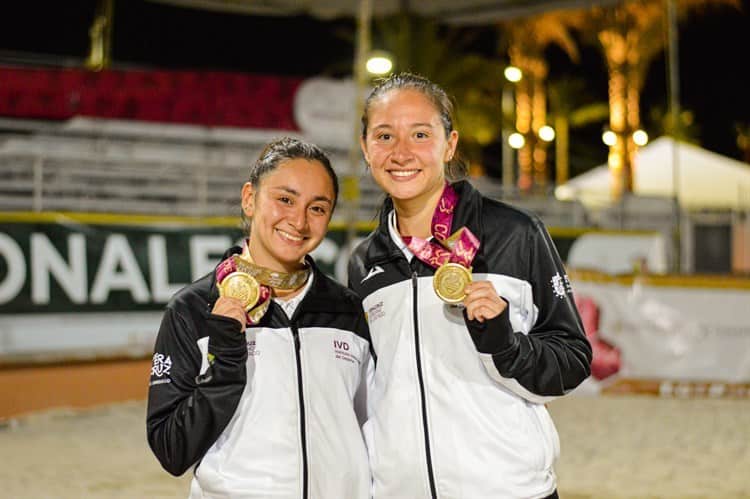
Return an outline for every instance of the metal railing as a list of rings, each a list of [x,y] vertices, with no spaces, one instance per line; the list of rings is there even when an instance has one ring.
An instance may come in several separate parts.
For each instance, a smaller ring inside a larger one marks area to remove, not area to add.
[[[289,132],[227,130],[222,134],[213,129],[179,126],[175,127],[107,122],[103,120],[85,120],[87,126],[62,127],[29,134],[9,133],[0,136],[0,210],[59,211],[80,211],[190,216],[238,216],[241,187],[247,176],[248,167],[270,139]],[[358,219],[371,220],[381,199],[377,186],[364,174],[359,184],[363,199]],[[339,172],[345,171],[349,160],[347,151],[328,149],[334,168]],[[336,213],[336,219],[343,219],[343,213]]]
[[[21,124],[24,131],[0,135],[0,210],[77,211],[189,216],[238,216],[240,189],[247,175],[247,169],[268,141],[281,135],[290,135],[288,131],[229,129],[181,125],[171,125],[85,118],[76,118],[64,124],[40,124],[35,130],[33,122],[0,121],[0,128]],[[592,225],[591,215],[580,203],[558,201],[552,196],[521,196],[518,192],[505,190],[499,181],[483,177],[470,180],[484,194],[538,214],[548,226],[569,227],[587,227]],[[363,161],[359,181],[359,206],[356,220],[372,222],[384,196],[365,169]],[[349,172],[349,150],[327,147],[334,168],[342,178]],[[342,205],[333,217],[342,222],[348,219]]]

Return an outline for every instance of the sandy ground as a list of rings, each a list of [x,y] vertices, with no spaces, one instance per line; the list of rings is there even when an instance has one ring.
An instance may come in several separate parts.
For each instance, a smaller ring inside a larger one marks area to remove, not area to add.
[[[750,400],[668,399],[640,396],[609,396],[594,397],[572,396],[554,402],[549,406],[561,436],[562,455],[557,467],[561,497],[569,499],[600,498],[750,498]],[[57,410],[38,413],[9,422],[0,428],[0,497],[17,499],[74,498],[186,498],[190,477],[174,478],[162,470],[146,445],[144,424],[145,402],[128,402],[82,411]]]

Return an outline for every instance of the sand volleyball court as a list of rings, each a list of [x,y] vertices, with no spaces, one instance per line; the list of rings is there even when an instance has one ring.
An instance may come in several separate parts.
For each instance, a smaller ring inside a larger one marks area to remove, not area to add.
[[[603,498],[706,498],[727,499],[750,498],[750,400],[710,399],[666,399],[649,396],[603,395],[599,396],[572,396],[553,402],[550,409],[560,432],[562,455],[557,467],[561,496],[566,499]],[[190,477],[173,478],[162,470],[148,448],[145,438],[145,401],[132,401],[85,409],[42,411],[4,422],[0,430],[0,471],[1,497],[20,499],[141,498],[186,498]]]

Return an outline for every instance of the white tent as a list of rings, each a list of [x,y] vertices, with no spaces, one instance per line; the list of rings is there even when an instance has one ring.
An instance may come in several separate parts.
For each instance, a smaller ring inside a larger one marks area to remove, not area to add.
[[[633,188],[635,194],[643,196],[673,197],[676,184],[680,205],[684,208],[711,208],[750,209],[750,165],[668,137],[661,137],[639,150],[635,162]],[[610,204],[610,174],[606,164],[597,167],[556,188],[555,194],[558,199],[567,200],[576,199],[589,206]],[[676,155],[677,170],[673,169],[673,159]]]

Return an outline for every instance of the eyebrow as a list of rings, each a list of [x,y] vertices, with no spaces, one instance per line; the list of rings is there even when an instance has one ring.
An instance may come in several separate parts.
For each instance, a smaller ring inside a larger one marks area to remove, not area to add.
[[[301,196],[301,193],[294,189],[290,187],[286,186],[279,186],[272,189],[283,191],[298,197]],[[313,201],[319,201],[328,202],[329,204],[333,204],[333,201],[329,198],[323,195],[318,195],[313,198]]]
[[[409,126],[413,128],[416,127],[427,127],[432,128],[435,126],[431,123],[429,122],[418,122],[414,123],[411,123]],[[374,125],[373,130],[388,128],[393,128],[393,125],[387,124],[381,124],[376,126],[375,127]]]

